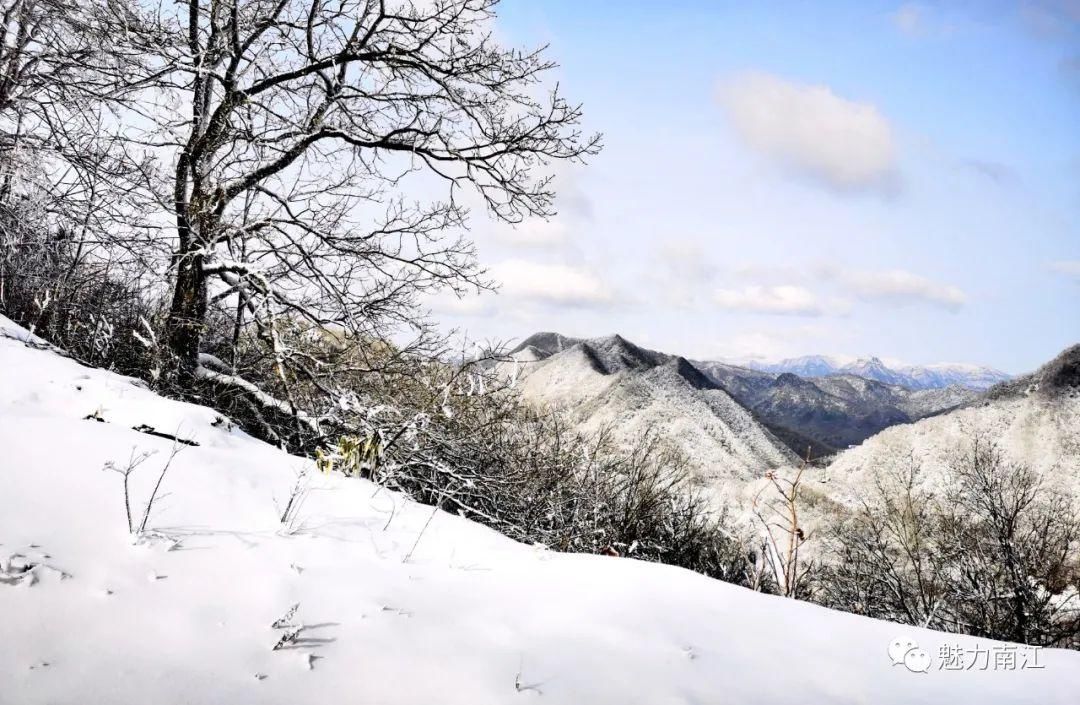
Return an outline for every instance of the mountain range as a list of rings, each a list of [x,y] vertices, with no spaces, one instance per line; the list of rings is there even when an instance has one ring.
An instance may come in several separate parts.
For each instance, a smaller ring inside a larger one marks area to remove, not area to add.
[[[1003,381],[984,391],[973,388],[1003,374],[972,366],[951,366],[954,383],[944,387],[946,366],[893,369],[871,359],[870,364],[837,366],[823,357],[784,362],[803,373],[746,367],[723,362],[695,360],[643,348],[617,335],[591,339],[573,338],[554,333],[536,333],[512,351],[505,369],[526,402],[568,412],[584,432],[607,428],[628,445],[650,431],[658,434],[688,457],[696,484],[731,506],[745,505],[746,493],[760,484],[766,471],[792,465],[809,455],[831,488],[821,485],[820,491],[839,502],[855,501],[876,473],[916,463],[928,469],[927,477],[944,477],[950,458],[977,434],[1001,444],[1010,457],[1080,491],[1080,349],[1074,346],[1034,373]],[[864,376],[855,372],[908,382],[902,385]],[[915,389],[912,378],[924,385]]]
[[[876,381],[917,390],[943,388],[955,385],[977,390],[985,390],[998,383],[1010,379],[1010,375],[986,366],[957,363],[942,363],[926,365],[889,365],[877,357],[861,358],[848,362],[824,355],[811,355],[782,360],[776,363],[748,362],[745,366],[761,371],[779,374],[790,373],[803,377],[822,377],[836,375],[853,375]]]
[[[512,374],[523,397],[531,403],[569,410],[585,430],[607,426],[630,441],[649,429],[660,432],[686,454],[707,480],[720,472],[728,479],[756,477],[762,470],[793,462],[796,456],[818,458],[858,443],[889,426],[906,423],[974,400],[978,392],[957,385],[941,388],[912,389],[854,375],[837,373],[822,377],[805,378],[789,372],[778,373],[712,361],[696,361],[643,348],[617,335],[588,339],[573,338],[548,332],[533,334],[512,351]]]
[[[863,489],[881,473],[904,472],[914,464],[921,469],[921,476],[929,483],[948,481],[950,464],[957,452],[969,447],[975,440],[996,445],[1010,462],[1024,464],[1036,471],[1045,483],[1080,498],[1080,345],[1074,345],[1034,372],[994,386],[976,399],[956,409],[909,424],[888,428],[855,447],[837,455],[828,467],[832,496],[856,501]]]

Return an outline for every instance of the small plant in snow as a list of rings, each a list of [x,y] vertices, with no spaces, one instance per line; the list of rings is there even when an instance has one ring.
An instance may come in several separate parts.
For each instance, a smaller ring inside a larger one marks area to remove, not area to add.
[[[36,330],[40,324],[52,300],[50,289],[46,289],[43,297],[34,296],[33,300],[33,304],[38,313],[35,321],[29,325],[29,331],[30,335],[28,339],[28,344],[35,334]]]
[[[300,603],[294,603],[284,615],[276,620],[270,627],[274,629],[284,629],[296,626],[293,621],[299,609]]]
[[[294,603],[285,614],[273,622],[271,628],[277,630],[284,630],[281,636],[272,648],[273,651],[280,650],[296,643],[303,629],[302,625],[295,624],[294,621],[300,605],[300,603]]]
[[[299,512],[310,493],[310,476],[307,469],[302,469],[297,473],[297,477],[285,506],[281,513],[280,520],[285,534],[293,534],[299,529]]]
[[[139,323],[146,334],[143,336],[137,328],[132,328],[131,334],[134,339],[146,348],[156,361],[158,354],[158,340],[157,336],[149,322],[144,316],[139,316]],[[161,372],[160,365],[154,364],[148,371],[152,381],[157,381],[160,377]]]
[[[126,465],[120,465],[113,461],[108,461],[103,469],[115,471],[123,477],[123,489],[125,513],[129,534],[141,534],[145,533],[150,516],[164,478],[172,462],[182,449],[180,445],[174,443],[172,450],[157,479],[146,505],[137,529],[134,523],[131,507],[130,477],[145,461],[154,455],[157,451],[149,451],[137,453],[134,447]]]
[[[134,527],[132,518],[130,497],[129,480],[132,473],[144,462],[152,455],[152,452],[144,452],[137,454],[134,447],[127,463],[128,464],[122,466],[113,461],[107,461],[103,469],[110,470],[121,474],[123,481],[123,491],[126,519],[129,533],[134,533]]]
[[[92,352],[96,355],[103,358],[107,356],[112,344],[114,333],[114,325],[103,315],[96,316],[93,314],[88,314],[88,319],[90,331],[89,339]]]
[[[354,435],[345,435],[340,437],[335,448],[329,450],[323,449],[316,449],[316,467],[325,474],[337,469],[347,476],[370,476],[379,463],[383,448],[381,436],[376,432],[368,434],[364,439]]]
[[[272,648],[273,651],[281,650],[295,643],[299,637],[301,631],[300,627],[295,629],[291,629],[283,633],[279,640],[275,644]]]

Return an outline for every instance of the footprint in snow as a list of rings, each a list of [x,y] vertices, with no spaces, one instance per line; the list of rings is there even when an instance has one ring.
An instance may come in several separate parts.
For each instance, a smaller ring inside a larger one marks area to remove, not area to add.
[[[48,554],[42,554],[37,558],[33,558],[21,553],[11,553],[4,559],[0,559],[0,585],[6,585],[13,586],[17,585],[32,586],[43,580],[50,581],[61,581],[73,577],[66,572],[51,565],[44,563],[44,559],[49,558]],[[32,548],[39,548],[35,544]]]

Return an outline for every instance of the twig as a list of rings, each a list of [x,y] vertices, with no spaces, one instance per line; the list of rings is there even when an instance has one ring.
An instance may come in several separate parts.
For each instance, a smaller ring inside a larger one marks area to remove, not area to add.
[[[412,547],[402,560],[403,563],[408,562],[419,543],[421,539],[434,517],[438,511],[441,504],[441,495],[439,500],[435,505],[431,514],[423,526]]]
[[[151,512],[152,507],[164,477],[171,465],[174,458],[181,452],[182,448],[178,443],[181,439],[175,439],[169,458],[162,469],[146,506],[142,520],[139,529],[139,533],[145,532],[147,523]],[[125,478],[125,491],[126,489],[126,476]]]
[[[188,439],[181,438],[176,435],[158,431],[153,427],[146,424],[141,424],[131,428],[136,431],[150,435],[174,441],[174,443],[181,443],[190,446],[199,446],[198,442]]]
[[[129,486],[129,478],[133,471],[154,453],[152,452],[144,452],[136,458],[136,448],[133,447],[127,466],[123,468],[118,467],[114,461],[109,461],[105,464],[104,469],[110,469],[123,475],[123,485],[125,509],[127,523],[129,534],[134,532],[131,510]]]

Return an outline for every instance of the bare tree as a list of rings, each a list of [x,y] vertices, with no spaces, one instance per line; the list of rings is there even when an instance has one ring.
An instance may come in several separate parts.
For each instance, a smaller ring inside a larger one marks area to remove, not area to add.
[[[171,207],[177,236],[173,262],[175,280],[167,323],[167,338],[181,377],[234,386],[267,407],[297,408],[287,389],[294,376],[318,378],[322,371],[282,341],[281,327],[299,323],[380,338],[398,326],[418,326],[418,296],[444,287],[459,292],[488,285],[462,232],[467,213],[463,199],[476,196],[496,218],[511,221],[552,214],[553,184],[542,168],[551,160],[580,159],[599,150],[599,137],[584,138],[577,128],[582,113],[553,90],[545,98],[538,89],[541,78],[554,66],[541,50],[526,52],[500,47],[490,33],[496,0],[437,0],[427,3],[374,0],[188,0],[175,12],[162,5],[161,63],[173,69],[163,93],[177,118],[164,121],[155,145],[173,150],[171,186],[157,196]],[[252,326],[269,351],[283,400],[279,403],[249,387],[217,356],[201,358],[211,310],[217,304],[234,313],[238,327]],[[306,426],[317,427],[317,419],[298,416]],[[408,198],[405,192],[442,197]]]
[[[972,632],[1024,643],[1080,646],[1080,520],[1073,499],[1047,486],[1044,480],[1028,466],[1009,461],[995,442],[983,436],[974,437],[969,451],[952,463],[958,481],[947,497],[946,530],[954,542],[964,548],[957,555],[954,577],[960,597],[952,613],[956,622]]]
[[[912,458],[898,469],[877,474],[871,487],[854,511],[831,526],[825,544],[829,556],[819,576],[820,598],[831,606],[862,614],[925,627],[944,628],[947,601],[953,598],[949,567],[963,547],[951,541],[944,531],[939,498],[924,486],[922,467]]]
[[[142,244],[126,238],[136,231],[140,211],[132,201],[138,169],[128,159],[110,111],[122,107],[149,74],[142,56],[124,45],[125,30],[144,26],[142,20],[128,0],[111,0],[106,3],[80,3],[69,0],[0,0],[0,307],[26,323],[29,316],[79,357],[101,363],[103,357],[85,354],[87,350],[104,350],[105,333],[111,328],[112,291],[138,279],[146,269],[137,259]],[[97,309],[82,305],[93,298],[106,303]]]
[[[828,545],[829,557],[818,578],[819,598],[830,606],[909,624],[1031,644],[1077,647],[1080,643],[1080,518],[1072,499],[1053,490],[1029,467],[1009,461],[995,443],[978,434],[949,461],[948,483],[937,492],[928,487],[917,464],[881,480],[852,516],[833,527]]]
[[[814,566],[804,555],[803,544],[812,537],[802,524],[799,511],[805,499],[804,475],[809,464],[808,460],[803,462],[786,477],[781,471],[770,471],[766,473],[767,484],[757,493],[752,503],[752,511],[762,530],[760,548],[755,569],[748,582],[756,589],[762,589],[771,582],[783,596],[800,598],[807,597],[810,579]]]

